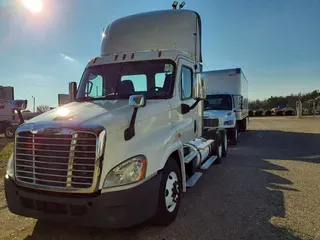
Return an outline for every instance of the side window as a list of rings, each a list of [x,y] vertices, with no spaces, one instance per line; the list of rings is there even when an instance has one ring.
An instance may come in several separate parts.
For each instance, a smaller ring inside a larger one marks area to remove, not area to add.
[[[193,75],[192,70],[186,67],[182,67],[181,72],[181,98],[182,100],[191,98],[192,96],[192,88],[193,80],[192,82]]]
[[[134,89],[134,90],[139,92],[140,91],[147,91],[147,79],[146,75],[142,74],[138,75],[125,75],[121,77],[121,81],[128,80],[129,80],[133,83]]]
[[[157,73],[155,76],[155,87],[158,87],[163,88],[164,86],[164,81],[166,77],[166,73],[165,72],[163,73]]]
[[[92,75],[91,79],[87,87],[86,91],[88,96],[91,97],[99,97],[103,96],[103,80],[102,76],[98,75],[96,76]]]

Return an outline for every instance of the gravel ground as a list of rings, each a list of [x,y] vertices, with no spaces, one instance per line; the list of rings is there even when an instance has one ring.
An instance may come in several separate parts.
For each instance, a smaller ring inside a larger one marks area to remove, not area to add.
[[[97,239],[143,239],[170,240],[187,239],[191,240],[236,239],[313,239],[320,238],[320,144],[320,118],[307,118],[300,120],[295,118],[281,117],[261,117],[250,119],[249,131],[241,134],[239,144],[229,150],[229,155],[221,165],[213,165],[195,187],[191,189],[184,195],[177,220],[167,228],[158,228],[144,224],[138,227],[124,230],[112,230],[75,227],[49,223],[26,218],[11,214],[6,207],[2,182],[0,186],[0,239],[71,239]]]

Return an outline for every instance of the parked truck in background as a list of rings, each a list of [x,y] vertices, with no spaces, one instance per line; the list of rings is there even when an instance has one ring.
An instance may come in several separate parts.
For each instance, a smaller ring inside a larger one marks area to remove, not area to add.
[[[108,26],[103,34],[100,56],[93,59],[87,64],[78,87],[75,81],[69,84],[69,94],[72,102],[40,115],[23,124],[17,129],[15,137],[14,153],[9,160],[5,180],[5,190],[8,207],[11,212],[29,217],[75,223],[83,225],[114,227],[128,227],[150,219],[156,224],[167,225],[174,220],[178,212],[182,192],[186,192],[188,187],[192,187],[213,162],[221,162],[224,140],[227,134],[223,128],[217,128],[213,139],[203,137],[203,101],[206,97],[206,83],[202,76],[201,31],[201,18],[196,12],[188,10],[164,10],[143,13],[125,17],[115,21]]]
[[[210,127],[206,127],[212,122],[212,119],[220,119],[219,127],[227,129],[229,141],[233,144],[237,144],[240,131],[246,131],[249,111],[248,108],[248,82],[241,68],[236,68],[234,69],[229,69],[210,71],[205,72],[202,74],[207,83],[207,96],[204,102],[204,117],[205,131],[210,131]]]
[[[14,111],[12,107],[12,102],[14,99],[14,88],[10,86],[0,86],[0,134],[4,134],[7,138],[11,138],[14,136],[14,132],[16,128],[15,116]]]

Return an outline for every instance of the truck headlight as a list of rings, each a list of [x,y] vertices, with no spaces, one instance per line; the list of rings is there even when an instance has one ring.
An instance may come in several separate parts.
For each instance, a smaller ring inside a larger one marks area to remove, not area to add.
[[[107,188],[124,185],[132,183],[137,182],[145,178],[147,163],[146,157],[142,155],[138,155],[129,159],[118,165],[109,172],[106,177],[104,181],[103,188]]]
[[[8,161],[7,166],[6,173],[9,177],[13,178],[14,176],[14,164],[13,155],[12,153]]]
[[[234,123],[234,121],[232,120],[227,120],[229,121],[225,121],[224,124],[225,125],[233,125]]]

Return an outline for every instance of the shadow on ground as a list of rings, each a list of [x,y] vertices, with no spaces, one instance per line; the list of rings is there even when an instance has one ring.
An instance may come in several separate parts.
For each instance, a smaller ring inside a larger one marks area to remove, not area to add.
[[[161,240],[186,239],[191,240],[212,239],[300,239],[289,229],[276,227],[270,223],[272,217],[287,217],[284,202],[284,191],[301,191],[292,187],[293,183],[287,179],[269,172],[266,170],[288,171],[287,168],[270,163],[266,159],[290,160],[320,163],[320,150],[319,145],[320,135],[275,131],[259,131],[251,130],[241,135],[241,142],[235,147],[231,148],[227,159],[220,165],[213,165],[195,187],[189,190],[184,196],[177,220],[167,228],[157,228],[145,224],[135,228],[123,230],[113,230],[86,228],[57,225],[38,221],[31,236],[27,237],[28,240],[41,239],[141,239],[157,239]]]

